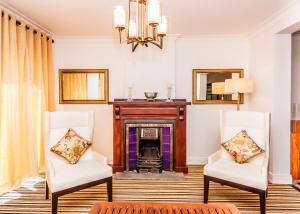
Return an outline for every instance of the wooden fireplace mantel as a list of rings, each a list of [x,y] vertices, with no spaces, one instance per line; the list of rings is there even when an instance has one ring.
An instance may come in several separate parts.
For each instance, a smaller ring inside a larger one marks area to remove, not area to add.
[[[184,99],[176,99],[171,102],[167,102],[164,100],[157,100],[154,102],[149,102],[145,100],[140,99],[129,102],[125,99],[115,99],[114,101],[108,103],[113,105],[113,127],[114,131],[113,136],[113,172],[122,172],[125,170],[125,166],[124,155],[125,155],[124,122],[126,120],[149,120],[153,121],[158,120],[170,120],[175,122],[175,134],[176,136],[174,140],[175,153],[174,156],[174,170],[177,172],[182,172],[187,173],[186,158],[186,106],[192,104]]]

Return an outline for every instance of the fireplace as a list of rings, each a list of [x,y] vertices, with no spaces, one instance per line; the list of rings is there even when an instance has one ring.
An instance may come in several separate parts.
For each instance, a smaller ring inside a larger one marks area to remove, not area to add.
[[[124,158],[125,156],[125,165],[126,171],[149,172],[162,172],[162,170],[169,171],[173,171],[173,164],[174,158],[173,154],[174,148],[173,144],[174,140],[174,127],[175,121],[168,121],[134,120],[135,121],[129,120],[131,121],[125,121],[125,151]]]
[[[155,102],[148,102],[145,100],[136,100],[129,102],[124,99],[116,99],[109,104],[113,104],[113,172],[119,172],[136,170],[139,171],[149,171],[158,172],[162,170],[181,172],[187,173],[186,158],[186,106],[192,104],[183,99],[178,99],[168,103],[164,100],[155,100]]]

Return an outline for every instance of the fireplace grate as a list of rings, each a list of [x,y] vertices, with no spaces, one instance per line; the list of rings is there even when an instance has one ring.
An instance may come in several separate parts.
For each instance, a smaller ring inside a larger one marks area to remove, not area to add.
[[[162,157],[159,153],[159,151],[157,147],[144,147],[141,151],[141,152],[137,159],[137,171],[140,172],[145,172],[146,170],[149,172],[162,172]]]

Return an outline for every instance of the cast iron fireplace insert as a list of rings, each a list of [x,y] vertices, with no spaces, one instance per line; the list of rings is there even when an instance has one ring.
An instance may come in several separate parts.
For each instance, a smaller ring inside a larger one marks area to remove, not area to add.
[[[164,171],[173,171],[173,150],[174,124],[171,122],[166,123],[166,121],[144,121],[141,123],[137,123],[132,121],[125,124],[125,139],[126,143],[125,148],[125,159],[126,171],[135,171],[144,173],[149,172],[157,173]]]
[[[139,128],[138,131],[139,139],[138,143],[139,151],[137,158],[137,172],[162,172],[162,163],[161,146],[160,133],[160,129],[158,128]]]

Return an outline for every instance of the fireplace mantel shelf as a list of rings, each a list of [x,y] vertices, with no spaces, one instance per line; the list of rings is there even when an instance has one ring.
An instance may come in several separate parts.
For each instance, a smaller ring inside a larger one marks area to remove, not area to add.
[[[188,102],[184,99],[175,99],[170,102],[165,101],[167,100],[158,99],[152,102],[148,101],[145,99],[135,99],[132,101],[128,101],[125,99],[115,99],[114,101],[110,101],[109,104],[121,106],[149,106],[153,107],[158,106],[172,107],[179,106],[184,105],[182,106],[191,105],[191,102]]]
[[[173,169],[174,171],[187,173],[186,160],[186,106],[192,104],[184,99],[175,99],[170,102],[166,102],[166,100],[160,100],[158,99],[153,102],[150,102],[144,99],[137,99],[132,101],[128,101],[125,99],[116,99],[108,104],[113,105],[113,124],[114,128],[113,157],[113,172],[123,172],[126,168],[125,154],[126,150],[125,139],[125,124],[129,121],[149,121],[151,124],[154,121],[173,121],[175,129],[174,132],[174,162]]]

